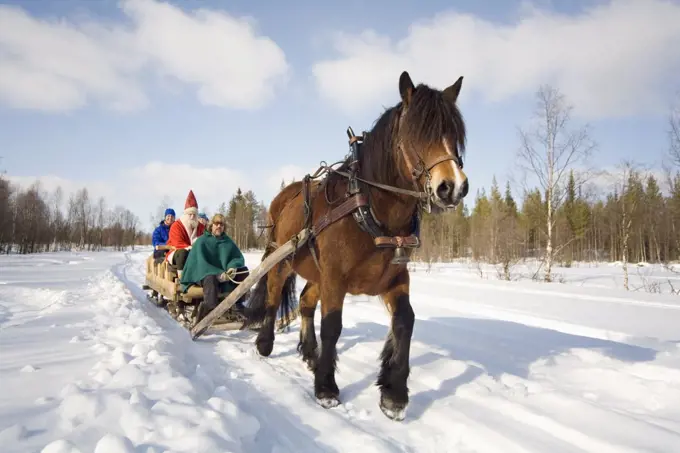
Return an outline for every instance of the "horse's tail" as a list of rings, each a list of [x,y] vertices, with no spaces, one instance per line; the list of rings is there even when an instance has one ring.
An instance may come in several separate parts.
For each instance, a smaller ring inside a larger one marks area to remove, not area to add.
[[[242,327],[243,328],[259,325],[264,321],[268,296],[267,284],[269,273],[268,271],[257,283],[250,293],[244,314],[246,319]],[[275,248],[269,245],[268,245],[262,258],[261,262],[265,260]]]
[[[297,273],[292,272],[287,278],[282,289],[281,296],[280,315],[281,323],[280,327],[287,326],[297,317],[298,305],[299,305],[296,292]]]
[[[263,276],[251,292],[245,311],[245,321],[241,329],[262,325],[266,316],[268,301],[268,281],[269,277],[272,272],[278,272],[285,263],[281,262]],[[287,325],[293,319],[297,308],[296,285],[296,273],[292,272],[285,281],[281,291],[281,302],[279,311],[283,322]],[[275,226],[273,224],[268,239],[268,243],[261,261],[263,261],[277,248],[272,241],[275,236],[274,231]]]

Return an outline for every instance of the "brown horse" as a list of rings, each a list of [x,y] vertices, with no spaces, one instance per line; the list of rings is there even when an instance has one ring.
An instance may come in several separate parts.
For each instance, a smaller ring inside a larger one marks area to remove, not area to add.
[[[269,357],[273,348],[277,309],[287,310],[294,301],[296,273],[307,281],[300,298],[301,329],[298,350],[314,374],[314,390],[318,403],[329,409],[339,404],[339,390],[335,380],[336,344],[341,334],[343,302],[346,294],[380,295],[391,314],[391,328],[381,355],[382,364],[377,384],[381,390],[380,408],[390,419],[403,420],[408,400],[408,385],[410,345],[415,318],[409,295],[408,250],[419,246],[418,223],[423,206],[437,213],[455,208],[468,192],[468,181],[462,170],[462,157],[465,145],[465,124],[456,104],[462,84],[462,77],[443,91],[421,84],[415,87],[407,71],[399,79],[400,103],[382,113],[371,131],[360,137],[349,137],[353,152],[338,170],[327,167],[328,175],[321,181],[312,181],[308,174],[303,181],[288,185],[272,200],[269,212],[270,229],[265,257],[277,247],[305,228],[309,228],[313,239],[290,258],[271,269],[253,290],[246,313],[246,326],[262,324],[255,342],[260,355]],[[321,303],[321,349],[319,354],[314,325],[314,315],[319,299]]]

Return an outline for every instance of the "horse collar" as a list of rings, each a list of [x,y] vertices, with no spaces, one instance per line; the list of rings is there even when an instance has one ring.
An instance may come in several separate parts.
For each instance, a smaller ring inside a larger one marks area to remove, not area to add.
[[[399,264],[407,263],[408,259],[403,248],[420,248],[420,242],[420,219],[417,209],[413,217],[412,231],[410,235],[405,237],[399,236],[389,236],[384,234],[383,225],[376,217],[370,203],[370,192],[363,193],[357,175],[360,150],[366,131],[359,137],[354,135],[350,126],[347,131],[349,137],[350,151],[350,159],[347,198],[357,198],[356,208],[352,212],[353,217],[361,229],[372,236],[375,245],[380,248],[395,248],[395,257],[392,263]]]
[[[363,192],[359,183],[375,186],[381,189],[419,198],[419,203],[423,202],[423,196],[429,198],[428,192],[407,190],[363,179],[357,176],[360,150],[360,146],[363,142],[363,136],[355,136],[350,126],[347,131],[349,137],[350,149],[347,172],[333,169],[323,164],[314,176],[308,174],[303,179],[303,187],[301,191],[303,195],[304,219],[305,228],[310,230],[309,247],[317,267],[321,268],[314,250],[314,237],[318,236],[325,228],[351,213],[360,228],[371,236],[376,247],[381,248],[394,248],[395,252],[392,264],[407,264],[409,259],[405,252],[405,248],[420,248],[420,217],[418,208],[412,217],[412,233],[408,236],[390,236],[384,233],[383,226],[375,216],[370,204],[370,192]],[[312,225],[310,181],[318,177],[323,168],[330,173],[336,173],[348,179],[348,186],[345,199],[341,204],[323,215]]]

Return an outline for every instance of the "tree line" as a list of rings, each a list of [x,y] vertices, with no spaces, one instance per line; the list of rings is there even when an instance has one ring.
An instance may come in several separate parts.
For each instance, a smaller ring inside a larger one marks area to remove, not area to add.
[[[241,250],[258,249],[264,248],[265,233],[261,234],[262,230],[259,226],[266,224],[267,212],[265,204],[257,200],[255,193],[251,190],[244,191],[238,187],[235,193],[228,202],[221,202],[215,210],[202,209],[209,218],[216,213],[222,214],[226,220],[225,233],[230,236]],[[165,196],[150,219],[154,229],[163,218],[164,209],[172,206],[169,198]],[[181,216],[181,212],[177,212],[177,216]]]
[[[599,147],[591,138],[590,125],[572,126],[572,106],[558,89],[545,85],[536,90],[536,111],[529,126],[518,130],[517,165],[514,184],[509,181],[501,189],[494,178],[490,188],[479,188],[473,199],[462,203],[452,212],[437,216],[423,214],[421,226],[422,247],[415,254],[415,259],[427,261],[449,261],[462,258],[499,265],[507,279],[514,264],[527,259],[535,259],[541,264],[535,277],[549,282],[554,278],[553,265],[569,266],[576,261],[621,261],[626,275],[629,262],[667,263],[680,260],[680,129],[680,101],[669,115],[669,166],[660,174],[645,168],[642,164],[624,160],[614,170],[604,171],[590,167],[590,159]],[[266,224],[266,207],[256,200],[255,193],[238,190],[228,204],[223,203],[218,210],[228,218],[227,232],[241,248],[263,248],[258,226]]]
[[[86,250],[93,251],[109,248],[120,250],[137,245],[150,244],[150,234],[140,231],[138,218],[129,210],[122,206],[108,207],[104,198],[92,199],[86,187],[71,195],[65,203],[63,191],[59,186],[51,194],[41,188],[40,181],[23,190],[0,174],[0,253],[19,253],[23,254],[56,251]]]
[[[570,119],[573,107],[555,87],[543,86],[536,92],[536,111],[533,125],[518,131],[517,170],[524,179],[517,203],[509,181],[502,192],[494,177],[491,187],[478,189],[471,210],[465,202],[453,212],[442,216],[424,216],[422,226],[423,247],[416,254],[424,261],[445,261],[463,257],[499,265],[505,278],[510,279],[510,269],[521,260],[536,258],[540,264],[541,280],[550,281],[554,278],[552,267],[556,262],[565,267],[576,261],[621,261],[624,269],[624,287],[628,287],[628,262],[668,263],[680,259],[680,124],[680,97],[668,116],[669,147],[667,155],[670,164],[666,164],[662,175],[646,169],[643,164],[623,159],[614,170],[604,171],[590,167],[590,160],[598,145],[591,139],[588,125],[573,127]]]
[[[571,115],[573,108],[557,88],[542,85],[536,93],[536,107],[532,125],[518,130],[517,165],[515,178],[501,189],[494,179],[490,188],[480,188],[454,211],[440,216],[423,215],[421,229],[422,246],[415,254],[415,259],[431,262],[465,258],[499,265],[508,279],[511,267],[524,259],[537,259],[541,265],[536,277],[550,282],[554,277],[552,269],[555,264],[568,266],[575,261],[621,261],[626,271],[629,262],[666,263],[680,259],[680,101],[668,116],[669,149],[668,154],[670,164],[661,176],[636,162],[622,161],[615,171],[606,172],[589,167],[590,159],[598,147],[591,137],[589,125],[573,126]],[[108,210],[103,198],[92,204],[85,188],[69,198],[65,213],[60,208],[62,195],[59,189],[47,197],[37,184],[23,191],[11,187],[4,178],[0,181],[0,251],[8,251],[9,244],[14,244],[21,253],[77,247],[94,250],[107,246],[121,247],[150,243],[150,234],[141,231],[136,217],[123,206]],[[267,209],[252,190],[238,189],[228,202],[221,203],[214,212],[222,213],[227,219],[226,232],[242,250],[264,248],[264,236],[261,229],[267,222]],[[170,203],[166,197],[151,219],[155,228]]]

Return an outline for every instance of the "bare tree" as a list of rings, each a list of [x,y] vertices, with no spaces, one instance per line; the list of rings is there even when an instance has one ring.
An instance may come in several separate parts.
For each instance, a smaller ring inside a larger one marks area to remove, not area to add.
[[[104,240],[105,216],[106,212],[106,203],[104,198],[100,197],[96,206],[95,211],[97,233],[96,244],[97,249],[100,250],[103,248]]]
[[[91,219],[92,209],[87,188],[81,188],[76,194],[71,196],[69,200],[69,222],[72,226],[73,240],[77,239],[78,247],[83,250],[85,245],[89,245],[88,238],[89,229],[92,224]]]
[[[0,253],[6,250],[8,254],[12,246],[14,221],[13,212],[13,189],[7,179],[5,179],[0,173]]]
[[[640,201],[640,194],[635,193],[635,182],[640,180],[639,171],[639,165],[629,160],[625,160],[619,165],[620,171],[617,182],[615,185],[615,191],[619,192],[621,229],[620,233],[622,266],[624,277],[623,285],[626,290],[629,290],[629,275],[628,271],[629,251],[629,244],[634,214]]]
[[[537,92],[537,109],[535,114],[536,126],[534,130],[529,132],[520,129],[521,146],[518,153],[520,168],[535,175],[546,199],[545,208],[546,218],[545,231],[547,238],[544,261],[546,267],[544,281],[552,281],[551,273],[554,258],[564,244],[558,249],[553,249],[553,233],[556,222],[556,212],[566,196],[565,179],[574,166],[587,160],[596,146],[590,139],[587,125],[575,130],[568,129],[573,107],[567,103],[563,95],[555,88],[543,84]],[[589,175],[585,172],[578,172],[581,182]]]
[[[680,166],[680,94],[677,95],[675,104],[671,109],[669,117],[669,123],[670,127],[669,132],[670,150],[669,150],[671,159],[675,165]]]
[[[164,220],[164,213],[167,208],[171,207],[172,200],[169,196],[165,195],[160,203],[157,207],[155,212],[150,216],[151,228],[151,232],[157,227],[160,222]]]

